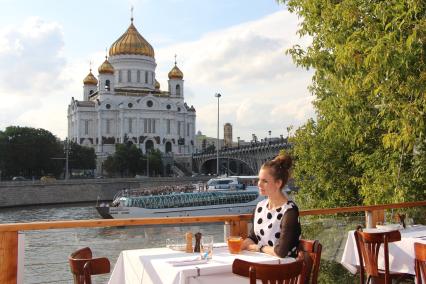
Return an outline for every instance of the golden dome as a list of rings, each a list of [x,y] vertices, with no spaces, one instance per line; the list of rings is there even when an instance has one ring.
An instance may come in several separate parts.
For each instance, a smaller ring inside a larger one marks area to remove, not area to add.
[[[129,27],[125,33],[117,40],[112,44],[109,50],[109,56],[128,54],[145,55],[145,56],[154,57],[154,50],[152,46],[147,42],[137,30],[133,24],[133,18]]]
[[[183,79],[183,74],[181,70],[177,67],[176,62],[175,65],[172,69],[168,74],[168,78],[171,79]]]
[[[93,74],[92,75],[91,68],[89,74],[85,77],[83,81],[84,85],[97,85],[98,83],[98,81]]]
[[[110,62],[108,61],[107,57],[104,58],[106,58],[104,62],[99,66],[98,70],[99,74],[114,74],[114,69]]]
[[[155,89],[158,90],[160,89],[160,84],[155,78]]]

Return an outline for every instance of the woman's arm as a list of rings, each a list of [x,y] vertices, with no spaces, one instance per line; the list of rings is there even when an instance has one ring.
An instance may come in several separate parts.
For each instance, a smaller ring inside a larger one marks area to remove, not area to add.
[[[277,256],[282,257],[286,257],[291,250],[298,245],[298,241],[301,233],[301,229],[299,221],[299,213],[297,207],[286,211],[281,222],[281,226],[280,237],[278,241],[274,247],[274,251]]]

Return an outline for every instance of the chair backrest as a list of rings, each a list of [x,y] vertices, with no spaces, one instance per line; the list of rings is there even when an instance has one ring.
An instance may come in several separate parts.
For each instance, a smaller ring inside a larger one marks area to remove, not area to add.
[[[425,283],[426,281],[426,244],[422,243],[414,243],[415,259],[415,270],[417,282],[418,284],[422,284],[424,279]]]
[[[364,283],[364,270],[368,276],[379,277],[378,260],[378,255],[382,243],[384,246],[384,253],[385,275],[384,273],[385,284],[390,283],[389,262],[389,258],[388,243],[402,240],[401,239],[401,235],[399,231],[377,232],[372,233],[364,232],[357,230],[354,233],[354,235],[356,242],[360,264],[360,270],[361,283]]]
[[[299,283],[299,278],[304,279],[304,261],[300,259],[293,262],[282,264],[263,264],[250,262],[239,259],[235,259],[232,266],[232,272],[238,275],[250,278],[250,284],[256,283],[256,279],[260,279],[264,284],[271,283],[295,284]]]
[[[74,252],[68,257],[70,268],[74,278],[74,284],[91,284],[91,275],[104,274],[110,272],[110,263],[108,258],[92,258],[92,252],[90,248],[86,247]]]
[[[298,258],[303,258],[305,262],[306,276],[305,283],[317,284],[321,257],[322,247],[318,240],[311,240],[302,239],[299,240],[298,253]]]

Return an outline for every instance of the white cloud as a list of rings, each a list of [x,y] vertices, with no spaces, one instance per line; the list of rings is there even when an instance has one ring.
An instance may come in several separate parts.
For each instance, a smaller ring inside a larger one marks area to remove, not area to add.
[[[219,91],[223,95],[220,101],[220,125],[229,122],[233,124],[234,138],[239,136],[243,139],[250,139],[252,133],[256,133],[260,139],[271,129],[274,137],[284,133],[288,125],[298,126],[314,115],[311,104],[312,97],[307,90],[312,73],[296,68],[289,56],[285,55],[285,50],[296,43],[306,45],[309,39],[299,39],[296,34],[298,18],[286,11],[281,11],[258,20],[206,34],[196,41],[184,42],[163,48],[156,49],[157,77],[163,89],[167,89],[167,74],[173,65],[175,52],[178,54],[178,65],[184,73],[186,102],[197,109],[197,129],[210,136],[216,137],[217,101],[213,94]],[[0,28],[0,66],[8,66],[0,70],[0,98],[4,103],[0,107],[0,130],[9,125],[33,126],[47,129],[63,139],[67,134],[67,107],[71,98],[82,100],[82,79],[88,74],[89,60],[94,61],[92,65],[93,73],[97,76],[97,68],[104,59],[103,46],[108,45],[117,39],[111,38],[109,43],[102,42],[99,51],[81,58],[66,58],[63,53],[64,39],[61,26],[57,23],[44,21],[38,18],[30,18],[20,26]]]
[[[284,10],[268,16],[262,19],[211,33],[205,35],[197,41],[183,43],[158,50],[157,55],[158,64],[157,75],[163,75],[162,82],[166,82],[165,76],[172,65],[173,54],[178,53],[178,64],[184,74],[186,92],[190,91],[191,96],[185,97],[189,104],[193,104],[197,110],[197,129],[210,136],[216,137],[217,117],[217,102],[213,94],[219,91],[223,95],[220,101],[220,125],[229,122],[233,124],[234,137],[239,136],[243,139],[250,139],[252,133],[257,133],[260,138],[270,129],[274,135],[284,134],[286,127],[290,125],[298,126],[314,115],[311,103],[312,98],[307,89],[311,79],[312,73],[296,67],[291,58],[284,51],[296,43],[305,46],[310,42],[308,38],[299,39],[296,33],[298,22],[297,17]]]
[[[12,92],[18,95],[30,96],[35,92],[50,92],[65,83],[57,78],[66,62],[62,54],[63,42],[63,36],[61,27],[56,23],[50,22],[46,22],[36,17],[32,17],[23,22],[22,25],[16,28],[7,27],[0,31],[0,64],[6,68],[0,68],[0,90],[3,92]]]
[[[11,125],[28,126],[47,129],[57,136],[64,138],[67,132],[67,108],[72,96],[81,99],[82,95],[82,80],[89,72],[89,61],[94,59],[94,73],[103,60],[104,52],[99,52],[89,55],[84,59],[66,59],[63,53],[64,39],[62,28],[58,23],[45,21],[36,17],[32,17],[23,22],[20,26],[12,27],[6,27],[0,30],[0,66],[8,66],[0,70],[0,100],[4,103],[0,104],[0,130]]]

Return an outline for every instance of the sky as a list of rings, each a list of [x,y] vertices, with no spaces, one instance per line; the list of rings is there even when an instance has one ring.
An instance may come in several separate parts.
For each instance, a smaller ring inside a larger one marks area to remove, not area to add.
[[[95,74],[111,44],[123,34],[129,26],[132,6],[135,26],[142,35],[154,47],[157,66],[155,75],[163,90],[167,90],[167,75],[173,66],[176,53],[178,66],[184,74],[185,86],[185,101],[197,110],[196,130],[211,137],[216,137],[217,125],[217,100],[214,93],[220,93],[220,136],[223,137],[223,124],[230,122],[233,126],[233,139],[250,140],[254,133],[259,139],[269,137],[268,130],[274,138],[282,135],[287,136],[287,126],[297,128],[315,115],[311,102],[315,99],[308,90],[313,73],[294,64],[290,56],[285,54],[285,50],[296,44],[307,46],[310,38],[300,38],[297,32],[300,19],[273,0],[114,0],[37,0],[0,0],[0,118],[0,131],[11,125],[26,126],[46,129],[63,140],[67,134],[67,108],[72,98],[83,100],[83,79],[89,73],[90,63]]]

